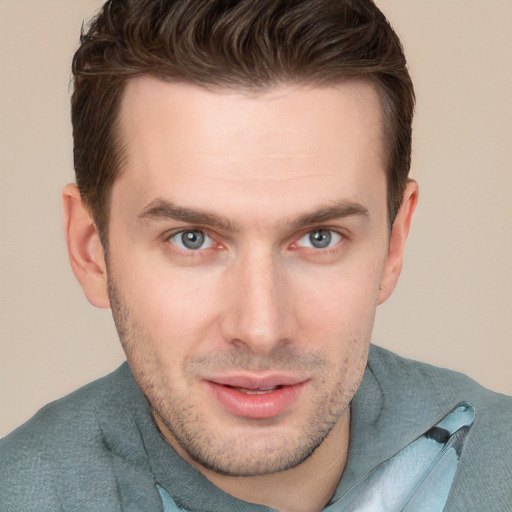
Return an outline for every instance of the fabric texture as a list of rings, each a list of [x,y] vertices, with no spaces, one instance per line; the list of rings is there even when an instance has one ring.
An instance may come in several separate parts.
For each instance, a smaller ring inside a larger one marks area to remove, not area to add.
[[[462,402],[441,421],[395,455],[375,468],[370,474],[356,485],[347,493],[324,511],[330,512],[443,512],[458,465],[465,439],[474,421],[474,409],[468,402]]]
[[[207,512],[269,512],[270,508],[241,501],[218,489],[178,455],[161,436],[153,420],[146,399],[135,382],[128,366],[124,364],[113,373],[44,408],[28,422],[0,441],[0,512],[47,512],[51,511],[80,512],[125,511],[164,512],[163,495],[167,494],[179,510]],[[326,510],[338,512],[334,505],[347,500],[361,482],[370,480],[373,473],[440,422],[462,402],[468,402],[475,411],[474,422],[466,434],[444,512],[512,511],[512,398],[488,391],[461,374],[404,359],[383,349],[372,346],[363,381],[352,403],[351,438],[347,466],[339,485]]]

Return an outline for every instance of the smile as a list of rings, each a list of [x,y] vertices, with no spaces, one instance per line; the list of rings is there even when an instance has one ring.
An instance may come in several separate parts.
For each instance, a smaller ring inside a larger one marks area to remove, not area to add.
[[[253,389],[249,388],[235,387],[231,388],[239,392],[247,394],[264,394],[269,393],[281,388],[283,386],[274,386],[276,387],[260,388]]]
[[[250,379],[243,377],[233,377],[203,381],[208,391],[214,399],[224,410],[233,415],[250,419],[265,419],[274,418],[284,414],[300,397],[307,381],[297,379],[273,377],[260,382],[256,379]],[[275,383],[267,382],[272,379]]]

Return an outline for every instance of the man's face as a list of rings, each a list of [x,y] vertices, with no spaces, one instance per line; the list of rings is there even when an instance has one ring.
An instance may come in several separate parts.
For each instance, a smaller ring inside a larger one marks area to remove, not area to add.
[[[191,85],[170,84],[147,77],[129,81],[121,109],[121,133],[126,152],[122,173],[112,189],[109,234],[108,276],[111,306],[132,372],[151,404],[162,433],[182,455],[218,472],[235,475],[266,474],[294,467],[309,456],[331,431],[348,422],[349,404],[362,378],[381,284],[386,265],[389,237],[379,98],[371,85],[352,81],[331,88],[281,87],[253,96],[231,91],[209,92]]]

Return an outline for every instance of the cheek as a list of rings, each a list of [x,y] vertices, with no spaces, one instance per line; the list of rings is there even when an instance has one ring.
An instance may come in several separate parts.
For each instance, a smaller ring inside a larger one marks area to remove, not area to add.
[[[165,352],[172,348],[173,355],[190,350],[191,345],[211,337],[211,327],[215,318],[218,301],[215,300],[216,290],[216,280],[214,275],[188,270],[165,267],[156,268],[142,261],[138,264],[134,263],[120,276],[121,272],[116,273],[116,282],[121,284],[123,296],[133,316],[137,319],[137,323],[148,335],[149,342],[155,344],[155,350]]]
[[[368,338],[370,334],[376,309],[380,280],[380,272],[375,265],[368,265],[350,266],[341,266],[337,269],[320,269],[315,272],[296,280],[295,295],[297,299],[299,319],[302,329],[316,332],[327,340],[334,336],[344,340]]]

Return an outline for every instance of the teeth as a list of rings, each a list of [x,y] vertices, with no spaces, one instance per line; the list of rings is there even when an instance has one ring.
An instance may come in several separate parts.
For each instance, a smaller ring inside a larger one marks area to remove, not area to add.
[[[255,395],[264,394],[269,393],[279,388],[279,386],[273,386],[275,387],[259,388],[253,389],[237,387],[233,387],[233,389],[246,394]]]

